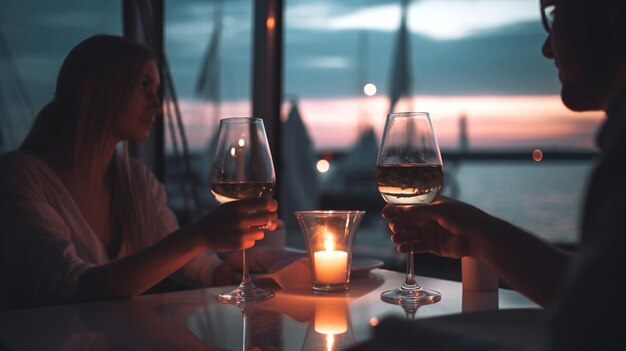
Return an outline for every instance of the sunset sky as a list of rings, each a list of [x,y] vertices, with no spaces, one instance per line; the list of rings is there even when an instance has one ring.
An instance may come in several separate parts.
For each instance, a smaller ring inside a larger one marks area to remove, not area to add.
[[[456,148],[459,137],[458,118],[463,114],[467,116],[471,147],[482,148],[539,148],[592,147],[595,131],[602,117],[601,113],[572,113],[561,104],[556,70],[553,62],[544,58],[540,50],[546,35],[540,23],[538,2],[533,0],[417,0],[411,2],[408,15],[410,69],[413,79],[412,98],[401,101],[396,110],[413,110],[430,112],[442,148]],[[368,120],[380,137],[389,105],[387,94],[390,85],[391,65],[400,18],[400,1],[372,1],[288,0],[286,4],[285,22],[284,117],[288,112],[292,98],[297,100],[299,110],[316,147],[320,149],[349,148],[357,138],[359,121]],[[237,98],[221,103],[219,117],[249,115],[250,107],[241,93],[248,91],[249,57],[235,54],[246,50],[249,30],[244,23],[235,24],[234,18],[251,9],[226,3],[224,7],[223,52],[221,83],[223,99]],[[184,62],[175,73],[181,83],[196,80],[199,58],[204,54],[212,29],[212,25],[193,25],[213,15],[214,6],[196,4],[193,12],[180,7],[171,12],[168,45],[175,61]],[[179,87],[187,98],[183,103],[189,128],[192,145],[198,146],[208,141],[217,123],[212,118],[212,107],[193,94],[192,84]],[[362,92],[363,83],[373,82],[379,90],[376,96],[366,97]],[[205,46],[194,46],[190,43],[204,40]],[[179,45],[196,50],[173,50]],[[196,31],[203,27],[203,35]]]
[[[481,148],[550,147],[590,147],[602,113],[571,113],[560,102],[556,68],[553,62],[542,57],[540,48],[546,36],[540,22],[538,0],[413,0],[408,15],[410,69],[412,76],[412,98],[400,102],[398,110],[430,111],[441,147],[455,147],[458,143],[458,117],[463,114],[467,116],[471,147]],[[317,148],[348,148],[356,140],[359,122],[365,120],[380,134],[388,108],[387,96],[391,82],[391,65],[401,13],[399,0],[286,0],[285,5],[284,93],[286,114],[293,99],[297,100],[299,109]],[[216,116],[212,104],[194,92],[202,61],[215,28],[213,20],[217,1],[193,0],[166,0],[165,45],[191,145],[195,149],[203,149],[217,126],[216,118],[250,115],[252,1],[228,0],[223,2],[223,21],[219,58],[219,83],[221,105]],[[0,4],[0,27],[36,110],[53,96],[54,82],[62,59],[77,42],[95,33],[121,34],[121,10],[119,1],[88,2],[76,0],[3,0]],[[377,95],[366,98],[361,89],[367,81],[378,87]],[[6,76],[0,75],[0,88],[7,92]],[[22,119],[23,133],[31,122]],[[4,100],[13,102],[8,91]]]
[[[568,110],[562,104],[558,95],[517,95],[515,96],[420,96],[413,99],[413,110],[426,111],[430,113],[440,146],[444,148],[457,148],[459,138],[459,118],[463,113],[467,119],[471,148],[485,148],[496,147],[504,149],[525,148],[586,148],[593,147],[595,132],[603,117],[601,113],[596,112],[584,113],[575,113]],[[382,133],[389,100],[385,97],[374,97],[370,98],[305,99],[298,101],[298,108],[316,147],[320,149],[348,149],[354,142],[358,135],[359,118],[363,118],[375,131],[379,139]],[[217,124],[210,117],[213,106],[195,101],[183,101],[182,107],[188,125],[187,132],[191,147],[204,149]],[[249,110],[249,102],[224,103],[220,109],[226,116],[237,116],[246,115]],[[398,107],[400,111],[408,107],[408,100],[402,100]],[[284,108],[285,117],[291,107],[291,103],[285,103]]]

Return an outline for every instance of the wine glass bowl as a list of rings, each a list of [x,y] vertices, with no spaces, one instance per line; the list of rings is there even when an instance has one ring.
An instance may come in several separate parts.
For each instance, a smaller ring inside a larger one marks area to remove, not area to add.
[[[387,203],[397,205],[413,205],[417,204],[430,203],[441,190],[443,179],[443,165],[429,164],[422,165],[418,164],[382,164],[377,166],[376,172],[378,183],[378,190]]]
[[[443,163],[429,114],[425,112],[405,112],[388,114],[379,152],[376,171],[378,189],[382,197],[388,204],[412,206],[430,203],[441,190],[443,183]],[[441,297],[439,292],[422,288],[415,280],[413,261],[413,253],[409,252],[407,259],[407,275],[402,287],[381,293],[381,299],[386,302],[403,305],[420,305],[438,302]]]
[[[211,169],[210,182],[211,193],[219,203],[250,199],[268,199],[272,197],[275,185],[275,172],[263,121],[259,118],[239,117],[235,118],[227,118],[220,120],[217,145],[215,155]],[[239,304],[254,301],[265,300],[274,296],[273,292],[256,287],[250,278],[248,270],[246,251],[243,250],[243,264],[242,281],[236,289],[223,293],[218,296],[219,301]],[[269,224],[260,228],[264,230]]]

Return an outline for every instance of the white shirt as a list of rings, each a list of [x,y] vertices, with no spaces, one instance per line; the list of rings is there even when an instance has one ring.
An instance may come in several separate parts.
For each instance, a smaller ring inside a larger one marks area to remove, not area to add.
[[[103,265],[111,262],[102,243],[83,217],[70,194],[57,176],[42,160],[26,152],[12,151],[0,157],[0,309],[31,307],[72,302],[81,274],[91,267]],[[140,239],[140,249],[151,246],[178,228],[177,218],[168,207],[165,189],[145,167],[133,165],[132,172],[148,185],[149,193],[139,194],[143,201],[155,203],[161,223],[156,226],[159,230]],[[178,272],[188,281],[199,286],[209,286],[213,270],[221,260],[214,254],[208,253],[196,257]],[[128,246],[122,243],[117,259],[132,255]]]

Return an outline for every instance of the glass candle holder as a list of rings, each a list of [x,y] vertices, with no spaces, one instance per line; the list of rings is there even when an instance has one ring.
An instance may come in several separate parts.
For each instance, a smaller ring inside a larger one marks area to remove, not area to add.
[[[299,211],[295,214],[304,236],[311,264],[312,287],[314,292],[346,291],[349,287],[350,269],[352,254],[352,249],[357,229],[366,211],[330,211]]]

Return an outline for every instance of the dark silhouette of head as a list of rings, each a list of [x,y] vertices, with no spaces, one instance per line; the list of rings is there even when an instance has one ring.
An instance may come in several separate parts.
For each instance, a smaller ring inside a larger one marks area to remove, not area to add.
[[[109,35],[97,35],[84,40],[72,49],[62,64],[57,80],[54,99],[40,111],[31,130],[22,144],[20,148],[35,151],[52,147],[61,142],[67,142],[74,146],[74,150],[94,153],[102,146],[114,123],[122,114],[133,88],[138,85],[148,61],[155,60],[155,55],[146,47],[127,38]]]
[[[626,81],[626,1],[622,0],[541,0],[542,9],[550,5],[555,5],[552,11],[554,20],[550,29],[550,33],[543,47],[543,53],[548,58],[554,59],[562,86],[562,98],[565,105],[574,111],[581,111],[605,109],[615,93]]]

